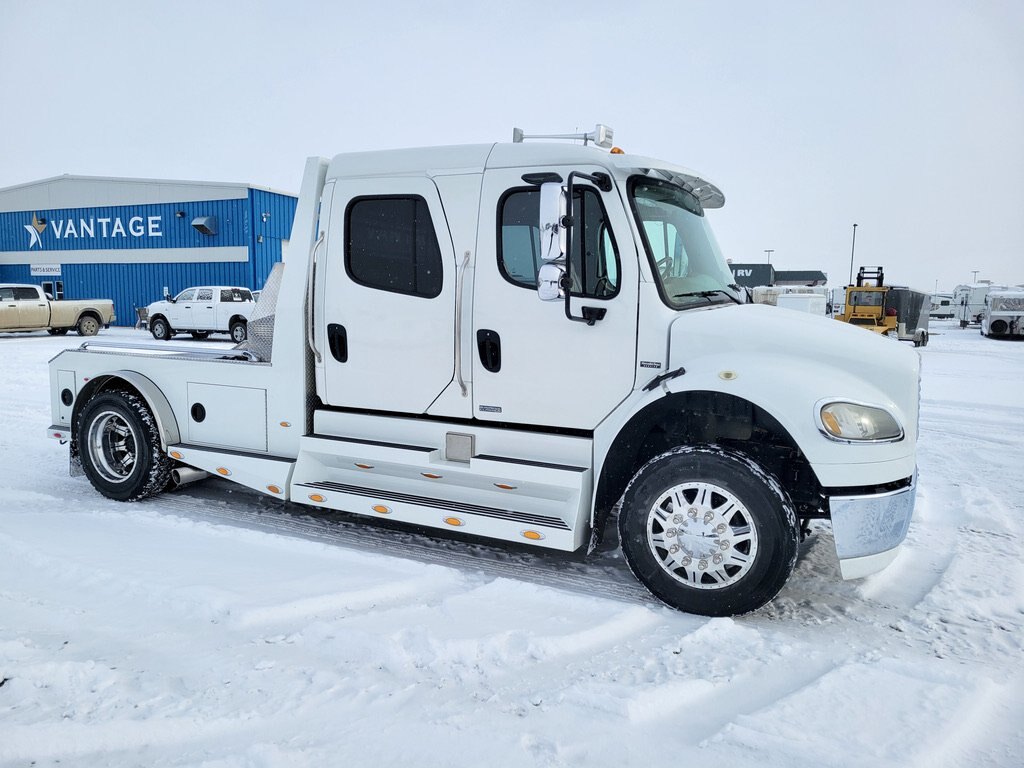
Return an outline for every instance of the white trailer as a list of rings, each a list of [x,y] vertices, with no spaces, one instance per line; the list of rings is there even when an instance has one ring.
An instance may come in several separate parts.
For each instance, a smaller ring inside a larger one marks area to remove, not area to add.
[[[985,307],[985,300],[990,290],[999,290],[1005,286],[992,285],[991,281],[982,281],[974,284],[964,284],[956,286],[953,293],[953,303],[955,307],[955,317],[959,320],[961,329],[971,324],[976,325],[981,323]]]
[[[270,280],[249,323],[250,338],[233,351],[197,353],[192,347],[127,348],[89,343],[52,359],[52,436],[71,443],[71,457],[102,495],[131,501],[209,474],[284,501],[566,552],[594,546],[613,523],[632,572],[660,599],[681,610],[716,616],[748,612],[771,600],[792,573],[804,520],[830,519],[842,577],[855,578],[880,570],[896,556],[914,506],[919,368],[917,352],[856,328],[740,301],[729,269],[714,241],[707,214],[725,203],[720,189],[694,172],[668,162],[598,147],[521,142],[349,154],[308,160],[290,245],[279,283]]]
[[[987,294],[980,330],[981,334],[988,337],[1011,338],[1024,336],[1024,290],[992,290]]]

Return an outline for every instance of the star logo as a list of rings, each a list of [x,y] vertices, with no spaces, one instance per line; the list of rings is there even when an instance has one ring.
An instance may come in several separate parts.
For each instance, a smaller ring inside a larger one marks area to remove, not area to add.
[[[33,214],[32,223],[24,226],[30,235],[30,240],[29,249],[35,246],[42,248],[41,235],[45,230],[46,226],[45,221],[40,221],[37,214]]]

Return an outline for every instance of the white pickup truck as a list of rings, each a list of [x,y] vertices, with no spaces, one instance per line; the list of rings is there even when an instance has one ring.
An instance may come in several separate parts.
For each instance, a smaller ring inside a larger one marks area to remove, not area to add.
[[[72,472],[81,471],[108,498],[133,501],[209,474],[293,503],[567,552],[594,546],[614,523],[628,566],[655,596],[677,609],[710,616],[751,612],[776,596],[793,570],[801,535],[815,519],[831,520],[841,576],[852,579],[877,571],[893,560],[910,522],[915,499],[919,353],[854,327],[744,302],[712,234],[707,213],[725,203],[717,186],[681,166],[608,148],[610,132],[600,126],[581,146],[546,142],[477,145],[346,154],[308,159],[287,258],[268,281],[246,343],[229,352],[165,347],[158,352],[90,341],[51,360],[52,437],[71,443]]]
[[[236,343],[246,339],[248,319],[256,305],[248,288],[225,286],[201,286],[184,289],[175,297],[165,296],[164,300],[152,303],[147,308],[149,329],[156,340],[170,340],[175,333],[187,332],[197,339],[207,338],[211,333],[228,333]]]
[[[108,299],[91,299],[54,301],[36,284],[0,284],[0,332],[17,332],[46,330],[52,335],[62,335],[73,329],[83,336],[92,336],[116,321],[113,301]]]

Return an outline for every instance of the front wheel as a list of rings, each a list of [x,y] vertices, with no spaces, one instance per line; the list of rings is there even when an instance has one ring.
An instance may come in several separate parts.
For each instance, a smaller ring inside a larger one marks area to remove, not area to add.
[[[95,488],[106,497],[121,501],[135,501],[160,491],[167,486],[170,476],[171,462],[161,447],[158,427],[151,411],[142,397],[132,392],[116,390],[98,394],[86,403],[76,428],[76,439],[83,470]]]
[[[169,340],[172,335],[171,329],[167,321],[163,317],[158,317],[151,322],[150,327],[150,332],[156,340]]]
[[[676,448],[651,460],[636,474],[625,492],[618,525],[622,550],[632,572],[656,597],[677,610],[709,616],[723,616],[747,613],[763,606],[779,592],[795,566],[799,530],[794,507],[778,481],[748,457],[713,446]]]
[[[81,336],[93,336],[98,333],[100,326],[99,321],[94,317],[86,315],[80,318],[77,325],[77,333]]]
[[[246,340],[247,336],[247,329],[245,321],[235,321],[230,326],[230,334],[233,341],[237,343],[240,343]]]

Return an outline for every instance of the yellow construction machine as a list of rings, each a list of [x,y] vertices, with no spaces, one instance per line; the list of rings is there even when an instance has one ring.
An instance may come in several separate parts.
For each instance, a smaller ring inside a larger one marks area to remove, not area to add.
[[[928,314],[925,308],[930,305],[930,295],[904,287],[885,286],[883,267],[862,267],[858,271],[856,284],[846,287],[843,312],[835,315],[835,319],[865,328],[879,334],[913,342],[915,346],[925,346],[928,340]]]

